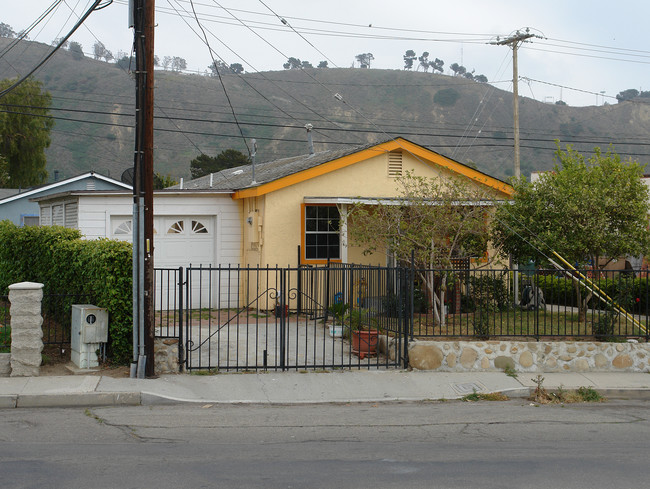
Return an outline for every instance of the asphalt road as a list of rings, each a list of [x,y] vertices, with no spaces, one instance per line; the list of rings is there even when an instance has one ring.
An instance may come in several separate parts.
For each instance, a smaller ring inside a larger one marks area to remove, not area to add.
[[[648,403],[627,401],[561,406],[535,406],[526,401],[468,403],[464,402],[287,406],[229,406],[207,405],[79,409],[17,409],[0,411],[0,480],[6,488],[388,488],[647,488],[646,471],[650,431]]]

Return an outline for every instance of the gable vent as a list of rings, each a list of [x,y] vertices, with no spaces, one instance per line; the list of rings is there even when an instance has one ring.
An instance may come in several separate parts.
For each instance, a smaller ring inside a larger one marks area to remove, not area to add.
[[[401,177],[403,173],[402,162],[402,156],[403,156],[402,152],[389,152],[388,155],[388,177]]]
[[[94,180],[89,179],[86,183],[86,190],[94,190],[96,189],[95,182]]]

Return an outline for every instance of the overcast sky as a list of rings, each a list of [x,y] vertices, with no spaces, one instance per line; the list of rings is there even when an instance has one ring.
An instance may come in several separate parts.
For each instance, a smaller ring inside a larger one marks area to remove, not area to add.
[[[372,69],[402,69],[405,50],[412,49],[419,55],[424,51],[444,61],[446,70],[454,62],[485,76],[498,88],[512,90],[512,51],[508,47],[488,44],[526,27],[539,36],[519,49],[519,75],[535,81],[520,81],[520,95],[547,102],[562,99],[572,106],[616,103],[615,95],[625,89],[649,90],[650,60],[650,4],[647,0],[608,2],[600,0],[549,0],[534,2],[523,0],[458,0],[451,2],[416,0],[195,0],[194,5],[215,57],[229,63],[241,63],[247,72],[280,70],[289,55],[315,64],[327,59],[330,67],[351,67],[359,53],[373,53]],[[157,0],[155,52],[159,57],[178,56],[186,59],[189,70],[204,72],[212,60],[188,0]],[[85,52],[91,55],[93,44],[98,40],[114,53],[130,51],[133,35],[127,24],[127,0],[113,0],[111,5],[93,13],[71,39],[82,44]],[[52,40],[65,34],[92,1],[88,0],[65,0],[30,33],[30,39],[50,44]],[[12,7],[2,9],[0,20],[18,31],[28,28],[56,0],[1,0]]]

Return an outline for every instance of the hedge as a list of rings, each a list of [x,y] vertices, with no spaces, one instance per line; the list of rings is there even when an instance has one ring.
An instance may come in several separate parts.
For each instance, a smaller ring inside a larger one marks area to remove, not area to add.
[[[636,278],[622,274],[618,274],[613,278],[592,279],[593,283],[618,304],[630,312],[639,313],[647,311],[649,300],[648,278]],[[574,281],[568,278],[551,275],[535,277],[537,285],[542,289],[546,303],[574,307],[578,307],[576,291]],[[581,291],[582,296],[589,292],[582,286]],[[596,299],[592,299],[591,305],[595,304]]]
[[[104,239],[96,240],[82,240],[79,231],[67,229],[58,226],[38,227],[18,227],[8,221],[1,221],[0,226],[0,293],[6,293],[7,287],[13,283],[25,281],[44,283],[44,293],[71,294],[91,294],[96,305],[107,309],[109,313],[109,331],[108,356],[114,363],[128,364],[132,356],[132,245],[127,242]]]

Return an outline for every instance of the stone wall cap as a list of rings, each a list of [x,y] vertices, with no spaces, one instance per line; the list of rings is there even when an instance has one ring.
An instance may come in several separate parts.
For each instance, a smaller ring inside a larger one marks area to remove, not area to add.
[[[45,285],[41,283],[29,282],[19,282],[21,283],[17,283],[9,285],[8,289],[11,290],[21,290],[42,289]]]

